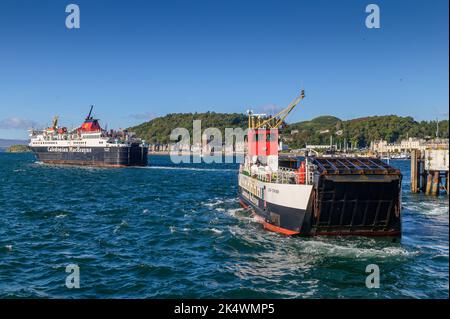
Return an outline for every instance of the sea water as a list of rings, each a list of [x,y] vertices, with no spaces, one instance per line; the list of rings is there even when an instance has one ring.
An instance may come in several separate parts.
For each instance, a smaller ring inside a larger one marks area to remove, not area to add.
[[[37,162],[32,154],[18,154],[0,153],[0,298],[30,297],[55,298],[428,298],[448,298],[449,280],[449,221],[448,196],[436,198],[409,192],[409,161],[390,161],[403,172],[402,239],[396,242],[383,239],[348,237],[326,237],[304,238],[289,237],[266,231],[237,203],[237,164],[173,164],[168,156],[149,156],[149,167],[115,169],[51,166]],[[380,288],[366,288],[367,265],[377,265],[380,271]],[[78,265],[80,288],[67,288],[67,265]]]

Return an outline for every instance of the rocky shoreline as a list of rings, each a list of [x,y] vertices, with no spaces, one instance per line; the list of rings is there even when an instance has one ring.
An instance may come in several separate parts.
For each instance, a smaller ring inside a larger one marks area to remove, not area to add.
[[[5,152],[10,153],[22,153],[31,152],[30,148],[26,145],[21,145],[17,144],[19,145],[13,145],[5,149]]]

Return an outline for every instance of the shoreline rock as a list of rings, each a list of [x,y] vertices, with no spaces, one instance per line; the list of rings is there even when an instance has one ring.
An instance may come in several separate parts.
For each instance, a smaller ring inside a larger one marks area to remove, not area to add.
[[[31,152],[31,150],[27,145],[23,145],[17,144],[18,145],[13,145],[7,148],[6,148],[5,152],[8,153],[22,153]]]

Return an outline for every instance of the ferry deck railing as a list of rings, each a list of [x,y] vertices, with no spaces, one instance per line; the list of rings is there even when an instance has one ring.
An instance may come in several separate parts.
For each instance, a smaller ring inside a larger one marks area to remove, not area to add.
[[[263,182],[271,183],[288,184],[302,184],[311,185],[314,180],[314,173],[315,169],[314,165],[306,165],[306,169],[305,172],[301,172],[297,169],[287,168],[283,167],[279,167],[277,172],[269,172],[265,170],[264,166],[260,166],[256,171],[252,172],[251,167],[248,165],[240,164],[240,172],[245,175],[253,177]]]

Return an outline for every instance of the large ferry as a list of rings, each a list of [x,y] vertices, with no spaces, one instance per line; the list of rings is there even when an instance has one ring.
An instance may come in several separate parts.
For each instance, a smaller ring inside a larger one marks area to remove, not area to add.
[[[238,184],[239,196],[241,205],[252,210],[265,229],[288,235],[352,235],[375,236],[401,236],[401,184],[402,176],[399,170],[388,165],[379,159],[352,157],[318,157],[314,156],[296,157],[279,157],[278,128],[284,124],[284,119],[304,97],[304,91],[285,109],[273,117],[249,113],[248,147],[244,163],[240,165]]]
[[[108,131],[101,128],[99,120],[92,117],[92,105],[90,111],[81,126],[70,131],[65,127],[58,127],[58,117],[54,118],[52,126],[42,130],[36,130],[32,129],[29,131],[30,141],[29,146],[36,156],[38,161],[51,164],[79,165],[88,166],[113,167],[140,166],[147,166],[147,161],[148,147],[145,142],[134,137],[132,133],[125,130],[119,131]]]

